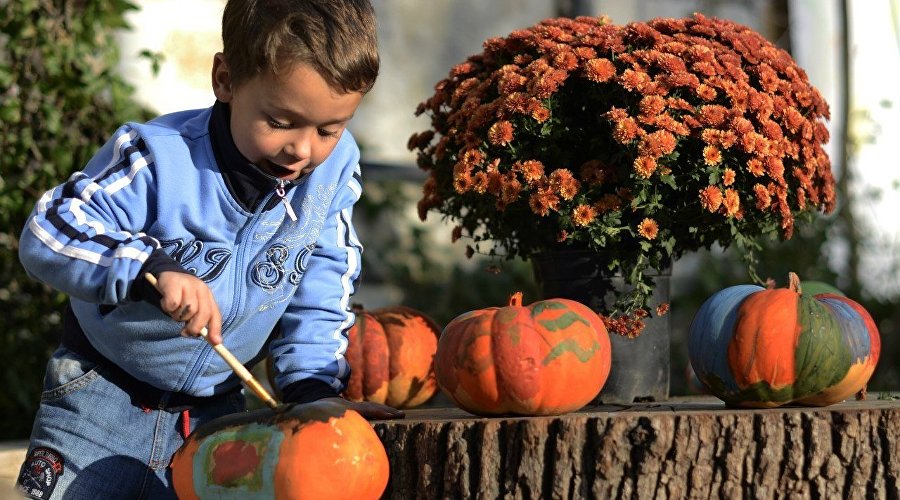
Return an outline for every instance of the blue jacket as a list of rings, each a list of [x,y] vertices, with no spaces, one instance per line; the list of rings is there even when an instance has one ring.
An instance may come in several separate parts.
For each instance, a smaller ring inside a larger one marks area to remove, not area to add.
[[[180,270],[198,275],[211,289],[223,316],[223,344],[241,361],[248,364],[264,357],[267,344],[273,356],[278,387],[329,387],[324,396],[341,392],[350,372],[344,357],[347,341],[346,333],[354,321],[349,302],[359,278],[362,247],[351,224],[352,208],[361,195],[359,151],[349,130],[344,132],[330,157],[306,177],[282,186],[283,198],[278,195],[279,180],[260,171],[237,152],[227,128],[228,107],[219,102],[213,108],[173,113],[143,124],[129,123],[120,128],[83,169],[43,195],[27,222],[20,241],[20,261],[31,276],[69,295],[72,310],[89,343],[103,356],[136,378],[163,390],[204,397],[234,389],[239,382],[225,362],[201,339],[180,337],[182,325],[163,313],[146,292],[138,293],[144,271]]]

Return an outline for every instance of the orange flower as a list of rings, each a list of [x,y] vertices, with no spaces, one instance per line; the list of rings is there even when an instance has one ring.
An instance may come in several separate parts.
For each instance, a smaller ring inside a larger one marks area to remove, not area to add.
[[[621,84],[626,90],[639,92],[643,92],[650,86],[652,79],[648,74],[642,71],[637,71],[630,69],[626,69],[619,79]]]
[[[756,177],[762,176],[765,172],[765,167],[762,161],[757,158],[753,158],[747,161],[748,171]]]
[[[659,304],[656,309],[656,315],[659,317],[666,315],[669,312],[670,308],[670,304],[666,302],[666,303]]]
[[[658,115],[664,111],[666,104],[666,100],[660,96],[654,95],[650,95],[642,98],[639,104],[640,113],[648,117],[652,117]]]
[[[514,173],[510,172],[505,177],[504,175],[501,185],[501,194],[500,199],[503,203],[508,204],[515,202],[517,200],[522,189],[522,185],[516,178]]]
[[[667,155],[673,152],[677,144],[677,140],[673,134],[664,130],[659,130],[642,137],[639,147],[639,152],[642,154],[657,157]]]
[[[704,161],[706,164],[711,166],[719,164],[722,160],[721,152],[718,147],[711,145],[705,146],[703,151]]]
[[[695,91],[696,95],[705,101],[709,102],[715,100],[718,94],[714,88],[709,85],[701,83],[696,87]]]
[[[529,111],[532,118],[539,123],[543,123],[548,120],[551,116],[550,110],[540,104],[535,106],[531,106]]]
[[[716,212],[723,202],[723,197],[721,192],[718,187],[710,185],[700,191],[700,201],[703,208],[710,212]]]
[[[636,138],[640,136],[643,131],[638,125],[636,121],[633,118],[629,117],[618,121],[615,125],[613,135],[614,139],[621,144],[627,144]]]
[[[739,212],[740,208],[740,198],[738,192],[733,189],[729,188],[725,190],[724,199],[722,203],[725,210],[725,214],[729,216],[734,216]]]
[[[549,177],[552,188],[565,200],[572,200],[578,192],[580,188],[580,184],[578,180],[575,179],[571,171],[567,169],[558,169],[553,171]]]
[[[638,226],[638,233],[644,238],[648,240],[652,240],[656,238],[658,233],[658,224],[654,219],[650,218],[644,218],[642,222]]]
[[[735,171],[730,168],[726,168],[723,172],[723,184],[726,186],[730,186],[734,183],[735,179]]]
[[[766,157],[765,162],[765,167],[766,171],[771,178],[777,180],[783,179],[784,171],[784,166],[782,161],[780,158],[772,157]]]
[[[513,139],[513,125],[507,121],[499,121],[491,126],[488,132],[488,138],[491,144],[497,146],[503,146],[509,144]]]
[[[481,194],[485,193],[489,187],[489,178],[486,172],[481,171],[474,173],[473,180],[473,186],[472,188],[474,192]]]
[[[616,68],[610,60],[602,58],[586,60],[584,71],[586,76],[590,80],[597,82],[604,82],[610,79],[616,75]]]
[[[771,195],[768,189],[764,186],[758,183],[753,186],[753,188],[756,198],[756,208],[761,211],[767,209],[771,204]]]
[[[699,114],[697,117],[700,122],[707,126],[719,126],[724,122],[728,114],[728,109],[723,106],[717,105],[705,105],[700,108]]]
[[[544,217],[548,215],[550,210],[555,210],[558,205],[558,197],[553,193],[547,189],[539,189],[529,197],[529,206],[534,214]]]
[[[571,50],[566,50],[559,53],[554,57],[553,62],[554,66],[561,70],[568,72],[577,68],[578,64],[578,59],[575,53]]]
[[[589,225],[595,218],[597,214],[595,209],[591,205],[580,204],[573,211],[573,221],[576,226],[585,227]]]
[[[634,170],[641,178],[649,178],[653,174],[657,167],[657,162],[655,158],[650,156],[638,156],[634,162]]]
[[[530,160],[523,162],[517,162],[513,167],[513,171],[519,172],[528,184],[534,184],[544,176],[544,166],[539,160]]]
[[[454,186],[454,190],[459,194],[463,194],[469,191],[473,188],[474,184],[474,180],[470,174],[466,172],[461,173],[453,177]]]

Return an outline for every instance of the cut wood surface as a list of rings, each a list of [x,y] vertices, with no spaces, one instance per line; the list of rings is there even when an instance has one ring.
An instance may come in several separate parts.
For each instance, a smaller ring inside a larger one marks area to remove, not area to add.
[[[682,398],[660,403],[646,403],[623,406],[590,406],[558,417],[477,417],[456,408],[427,408],[406,410],[405,420],[373,422],[388,454],[392,474],[384,498],[396,499],[431,498],[520,499],[618,498],[651,499],[711,498],[814,498],[833,499],[863,498],[900,499],[900,400],[850,401],[823,408],[731,409],[714,398]]]

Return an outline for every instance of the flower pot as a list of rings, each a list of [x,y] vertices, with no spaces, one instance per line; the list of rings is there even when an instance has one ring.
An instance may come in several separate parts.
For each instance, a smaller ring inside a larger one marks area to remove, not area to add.
[[[671,335],[669,315],[653,316],[644,319],[645,326],[640,336],[629,338],[611,333],[612,359],[611,372],[596,401],[601,404],[630,404],[637,401],[661,401],[668,398],[670,375],[670,341]],[[614,301],[616,293],[628,290],[624,277],[610,273],[607,268],[608,261],[598,252],[581,249],[555,249],[532,255],[531,260],[537,282],[545,299],[557,297],[579,301],[602,315]],[[650,272],[654,282],[652,304],[669,303],[671,269],[667,269],[660,272]]]

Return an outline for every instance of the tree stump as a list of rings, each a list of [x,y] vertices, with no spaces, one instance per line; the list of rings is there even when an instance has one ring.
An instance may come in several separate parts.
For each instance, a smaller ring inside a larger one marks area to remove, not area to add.
[[[900,499],[900,401],[850,401],[825,408],[731,409],[712,397],[620,406],[591,406],[559,417],[514,417],[480,418],[455,408],[411,409],[404,420],[374,422],[374,427],[387,451],[392,472],[383,499],[493,498],[540,499],[601,498],[668,499],[691,498],[863,498]]]

